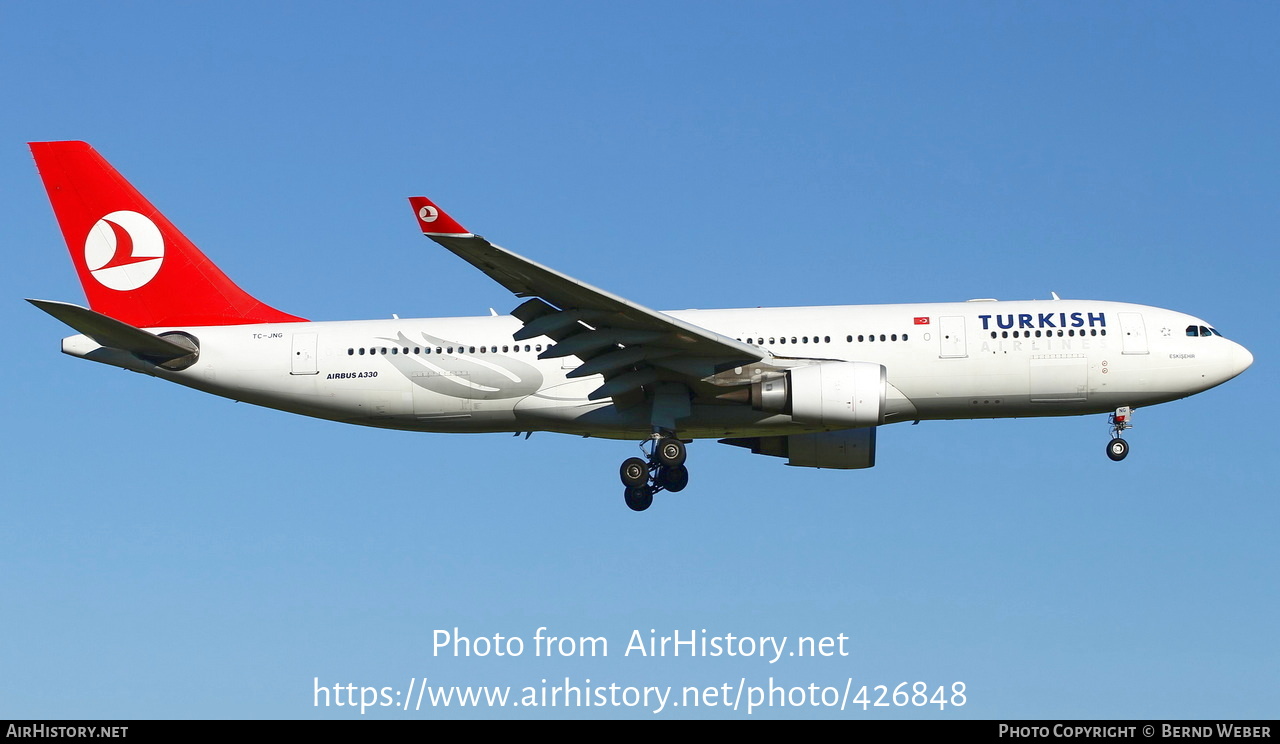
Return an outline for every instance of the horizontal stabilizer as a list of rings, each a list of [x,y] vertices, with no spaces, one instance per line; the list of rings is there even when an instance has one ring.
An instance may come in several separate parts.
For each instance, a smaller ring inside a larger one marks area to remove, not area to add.
[[[158,363],[180,358],[191,354],[192,350],[151,333],[107,316],[74,304],[54,301],[27,299],[32,304],[103,346],[127,351],[147,360]]]

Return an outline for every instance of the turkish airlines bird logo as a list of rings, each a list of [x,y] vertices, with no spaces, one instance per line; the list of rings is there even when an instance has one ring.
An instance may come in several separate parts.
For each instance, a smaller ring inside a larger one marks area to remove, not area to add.
[[[422,222],[427,223],[434,222],[438,216],[438,210],[435,206],[425,205],[419,209],[418,215]]]
[[[165,250],[163,238],[157,226],[146,216],[132,211],[123,210],[104,215],[90,230],[85,242],[84,255],[87,268],[98,282],[107,288],[120,291],[133,290],[143,286],[153,279],[161,267]]]

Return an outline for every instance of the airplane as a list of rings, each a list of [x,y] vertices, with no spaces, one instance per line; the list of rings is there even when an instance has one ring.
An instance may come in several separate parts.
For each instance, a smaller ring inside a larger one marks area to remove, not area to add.
[[[656,493],[682,491],[688,483],[687,444],[707,437],[804,468],[859,469],[875,466],[877,426],[908,421],[1109,414],[1108,458],[1125,459],[1133,410],[1190,396],[1229,381],[1253,364],[1250,352],[1197,317],[1161,308],[1117,302],[1065,299],[881,305],[656,311],[505,250],[467,230],[429,198],[409,198],[420,231],[524,300],[506,316],[312,322],[267,305],[243,291],[86,142],[63,141],[29,143],[90,307],[48,300],[28,300],[79,333],[62,340],[63,353],[157,377],[229,399],[350,424],[423,432],[548,432],[639,441],[646,457],[627,458],[619,469],[626,505],[637,512],[649,508]]]

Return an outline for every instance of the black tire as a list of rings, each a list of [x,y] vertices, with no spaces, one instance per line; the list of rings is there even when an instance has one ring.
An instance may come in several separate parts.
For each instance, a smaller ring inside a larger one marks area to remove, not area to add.
[[[679,466],[674,468],[664,468],[660,471],[659,482],[665,490],[673,493],[682,491],[688,484],[689,480],[689,470],[684,466]]]
[[[624,485],[628,488],[647,485],[649,480],[649,473],[648,464],[642,459],[633,457],[628,459],[623,462],[620,468],[620,477]]]
[[[644,511],[652,505],[653,499],[653,492],[648,486],[627,487],[624,496],[627,506],[634,511]]]
[[[675,468],[684,464],[687,456],[685,445],[680,440],[672,438],[663,438],[658,441],[655,451],[658,459],[661,464],[669,468]]]
[[[1107,446],[1107,456],[1113,461],[1120,461],[1124,459],[1129,452],[1130,447],[1126,440],[1117,437],[1112,439]]]

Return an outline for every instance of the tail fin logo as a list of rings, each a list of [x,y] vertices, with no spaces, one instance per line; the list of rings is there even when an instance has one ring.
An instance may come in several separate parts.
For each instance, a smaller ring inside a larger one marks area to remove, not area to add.
[[[147,217],[134,211],[122,210],[105,215],[91,228],[85,242],[84,255],[87,267],[94,278],[105,287],[119,291],[135,290],[149,283],[161,269],[165,251],[164,240],[158,227]]]
[[[435,221],[438,217],[438,210],[435,206],[425,205],[419,209],[418,215],[421,221],[425,223],[430,223]]]

